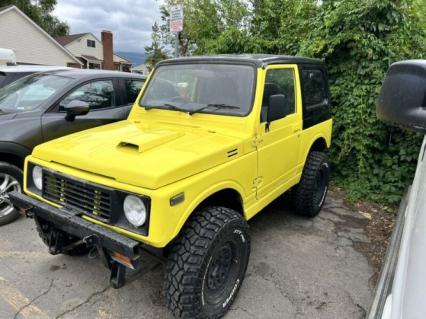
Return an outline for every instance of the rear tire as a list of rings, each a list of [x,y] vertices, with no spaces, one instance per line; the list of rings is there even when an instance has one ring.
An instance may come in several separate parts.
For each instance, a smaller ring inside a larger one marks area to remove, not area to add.
[[[21,216],[18,211],[14,208],[10,202],[9,202],[7,193],[11,191],[22,191],[23,178],[23,174],[22,170],[15,166],[4,162],[0,162],[0,226],[5,225],[14,221]]]
[[[246,271],[250,253],[250,240],[247,223],[239,213],[228,208],[220,207],[208,207],[198,212],[189,219],[174,243],[170,246],[165,274],[165,294],[168,307],[177,318],[220,318],[228,311],[240,288]]]
[[[322,152],[314,151],[309,154],[303,171],[300,183],[293,188],[292,193],[292,206],[298,214],[309,217],[314,217],[318,215],[324,203],[327,194],[330,175],[330,167],[327,155]]]

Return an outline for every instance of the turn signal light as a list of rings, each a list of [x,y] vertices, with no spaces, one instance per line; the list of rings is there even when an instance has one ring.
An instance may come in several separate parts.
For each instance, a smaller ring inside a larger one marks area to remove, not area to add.
[[[124,265],[129,268],[133,269],[133,270],[135,269],[132,263],[131,259],[126,256],[123,255],[117,252],[112,252],[111,257],[114,260]]]

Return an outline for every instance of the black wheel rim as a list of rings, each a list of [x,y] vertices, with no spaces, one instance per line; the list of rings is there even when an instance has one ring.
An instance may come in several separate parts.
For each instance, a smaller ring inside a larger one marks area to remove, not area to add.
[[[206,302],[211,305],[223,303],[224,299],[230,294],[235,285],[239,275],[240,254],[235,241],[227,241],[216,248],[208,265],[204,282],[204,297]]]
[[[316,180],[316,184],[315,187],[316,189],[314,197],[315,205],[320,206],[323,204],[327,190],[328,186],[328,168],[324,165],[323,165],[318,172]]]

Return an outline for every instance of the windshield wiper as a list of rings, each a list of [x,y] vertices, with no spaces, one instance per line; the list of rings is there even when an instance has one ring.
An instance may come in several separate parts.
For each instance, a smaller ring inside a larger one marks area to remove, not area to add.
[[[163,105],[159,106],[145,106],[146,111],[147,110],[154,109],[164,109],[164,107],[168,107],[166,108],[169,109],[183,112],[188,113],[189,111],[189,110],[182,108],[181,108],[178,106],[168,103],[164,103]]]
[[[241,109],[240,107],[226,104],[220,103],[209,103],[211,104],[207,104],[201,107],[190,111],[189,114],[191,115],[195,113],[197,113],[207,108],[212,107],[228,109]]]

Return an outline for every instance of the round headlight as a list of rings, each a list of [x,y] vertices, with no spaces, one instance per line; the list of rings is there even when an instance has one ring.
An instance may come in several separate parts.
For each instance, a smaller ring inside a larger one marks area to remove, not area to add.
[[[42,190],[42,168],[38,166],[34,166],[32,173],[33,182],[35,186],[38,190]]]
[[[123,204],[123,208],[125,215],[127,219],[133,226],[138,227],[142,226],[145,223],[147,215],[145,204],[143,202],[139,197],[132,195],[128,195],[125,199]]]

